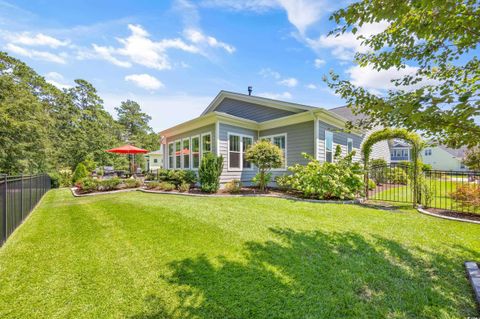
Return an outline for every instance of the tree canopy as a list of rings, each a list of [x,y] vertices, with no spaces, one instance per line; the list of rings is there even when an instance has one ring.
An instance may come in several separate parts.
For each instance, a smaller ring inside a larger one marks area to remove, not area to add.
[[[453,147],[464,145],[471,147],[479,145],[480,127],[477,120],[480,115],[480,63],[475,53],[480,39],[480,7],[477,0],[429,0],[409,1],[387,0],[362,0],[354,3],[343,9],[334,12],[331,18],[339,26],[329,35],[338,36],[346,32],[353,32],[368,50],[356,54],[355,60],[362,67],[368,66],[376,70],[404,69],[408,67],[416,71],[393,80],[396,88],[383,94],[375,94],[365,88],[356,86],[333,72],[327,80],[330,87],[350,104],[355,113],[365,113],[369,118],[350,125],[357,124],[366,128],[378,125],[402,127],[412,130],[420,131],[428,137]],[[384,31],[370,36],[361,35],[356,32],[365,24],[384,22],[388,25]]]

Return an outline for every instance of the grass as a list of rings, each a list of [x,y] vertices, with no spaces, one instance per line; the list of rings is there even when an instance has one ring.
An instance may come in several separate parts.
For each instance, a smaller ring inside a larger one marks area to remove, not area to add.
[[[131,192],[74,199],[65,189],[48,192],[40,205],[0,250],[0,318],[349,318],[459,318],[478,315],[471,288],[465,276],[463,261],[480,259],[480,229],[478,225],[442,220],[419,214],[411,210],[393,212],[351,205],[318,204],[269,198],[199,198]]]

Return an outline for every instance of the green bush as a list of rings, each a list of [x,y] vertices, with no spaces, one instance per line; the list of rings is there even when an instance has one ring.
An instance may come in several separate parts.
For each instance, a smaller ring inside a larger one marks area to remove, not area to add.
[[[196,183],[195,182],[197,181],[197,177],[195,171],[189,170],[179,170],[165,169],[161,169],[158,173],[158,180],[161,181],[169,182],[175,184],[175,186],[177,186],[183,183],[187,183],[191,185]]]
[[[370,179],[374,181],[377,184],[381,184],[386,182],[386,173],[388,169],[388,165],[386,161],[383,159],[373,159],[369,161]]]
[[[253,182],[259,187],[260,191],[265,191],[266,187],[271,179],[271,173],[268,172],[273,168],[278,168],[282,166],[283,162],[283,157],[282,150],[277,146],[267,140],[258,140],[254,145],[247,149],[245,155],[245,159],[253,164],[258,168],[259,172],[255,177]]]
[[[88,193],[96,191],[98,187],[98,180],[94,179],[90,177],[86,177],[86,178],[81,179],[76,182],[75,185],[80,191],[82,193]]]
[[[146,188],[149,189],[156,189],[158,188],[160,183],[156,181],[153,181],[146,183]]]
[[[206,153],[202,158],[198,173],[199,175],[200,187],[203,192],[212,193],[216,193],[220,186],[220,176],[223,169],[223,156],[217,156],[211,153]]]
[[[186,182],[183,182],[183,183],[177,186],[178,191],[181,192],[188,192],[190,190],[191,184]]]
[[[369,179],[368,182],[368,189],[370,190],[374,190],[377,186],[375,182],[371,179]]]
[[[120,186],[122,182],[122,180],[116,177],[114,178],[106,179],[98,181],[98,185],[97,190],[102,191],[109,191],[121,188]]]
[[[272,178],[272,173],[270,172],[261,174],[263,173],[259,172],[252,178],[252,183],[259,188],[260,191],[265,191],[266,189],[266,187],[270,182]]]
[[[124,188],[134,188],[139,187],[143,184],[142,183],[140,179],[126,179],[122,180],[122,184],[126,187]]]
[[[60,175],[57,173],[52,172],[54,173],[48,173],[50,180],[50,185],[52,189],[55,188],[59,188],[60,186]]]
[[[160,182],[157,188],[160,190],[167,191],[171,191],[175,189],[176,187],[173,183],[165,182]]]
[[[387,170],[385,176],[386,181],[385,182],[393,184],[402,184],[406,185],[408,180],[408,176],[404,169],[400,167],[394,167]]]
[[[72,171],[69,169],[63,169],[59,171],[59,178],[60,187],[70,187],[72,184],[72,177],[73,179]]]
[[[293,173],[286,180],[289,187],[302,193],[304,197],[319,199],[353,199],[364,191],[363,173],[360,163],[352,161],[355,151],[342,158],[338,152],[336,152],[334,163],[325,162],[321,163],[317,160],[312,159],[310,155],[304,154],[305,158],[311,159],[307,165],[297,164],[288,168]]]
[[[88,177],[88,173],[86,168],[84,164],[83,163],[79,163],[76,167],[72,178],[73,183],[77,183],[76,182],[85,178]]]
[[[277,176],[275,179],[276,184],[279,189],[285,191],[290,189],[290,176],[288,175],[280,175],[282,176]]]
[[[234,179],[229,182],[225,184],[225,191],[232,194],[237,194],[241,192],[242,185],[241,181],[237,179]]]

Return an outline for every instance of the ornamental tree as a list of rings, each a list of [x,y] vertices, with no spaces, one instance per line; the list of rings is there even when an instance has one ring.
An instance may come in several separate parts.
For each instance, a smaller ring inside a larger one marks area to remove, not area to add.
[[[245,159],[250,162],[254,164],[259,170],[258,178],[257,179],[260,191],[265,191],[266,186],[269,182],[268,173],[272,168],[279,168],[283,163],[283,154],[281,149],[267,140],[260,140],[252,146],[248,148],[245,154]]]
[[[355,114],[364,113],[369,117],[351,125],[369,128],[377,125],[401,127],[416,131],[421,131],[428,137],[452,147],[464,145],[471,147],[479,145],[480,127],[477,122],[480,111],[480,62],[475,52],[480,41],[480,7],[477,0],[429,0],[409,1],[387,0],[362,0],[351,4],[344,8],[333,13],[331,17],[338,26],[329,36],[351,35],[362,43],[362,50],[355,55],[355,61],[362,67],[369,67],[376,71],[399,70],[398,78],[392,81],[395,89],[385,92],[375,93],[344,79],[332,72],[326,81],[331,88],[348,102]],[[383,31],[372,35],[358,34],[359,27],[375,23],[381,23],[387,25]]]
[[[470,170],[480,171],[480,147],[476,147],[476,148],[471,149],[466,152],[463,162]]]

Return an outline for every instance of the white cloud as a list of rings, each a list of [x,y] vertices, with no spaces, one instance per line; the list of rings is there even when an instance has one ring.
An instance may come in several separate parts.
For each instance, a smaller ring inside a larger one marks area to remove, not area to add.
[[[332,55],[341,60],[349,61],[353,60],[355,53],[366,53],[370,49],[366,46],[362,45],[362,39],[358,39],[359,35],[367,38],[384,31],[389,25],[385,20],[377,23],[365,24],[361,27],[359,27],[356,34],[350,32],[346,32],[336,37],[332,36],[322,35],[316,39],[307,38],[306,41],[309,46],[314,50],[319,51],[324,48],[328,48],[332,49]]]
[[[298,85],[298,80],[294,78],[286,78],[278,82],[278,84],[289,87],[294,87]]]
[[[50,52],[26,49],[11,43],[8,43],[5,48],[9,51],[15,54],[31,58],[32,59],[41,60],[61,64],[66,64],[66,54],[55,54]]]
[[[322,59],[317,58],[317,59],[314,60],[314,64],[315,68],[319,69],[320,68],[326,63],[326,61]]]
[[[64,83],[64,77],[60,74],[56,72],[50,72],[46,74],[45,77],[46,82],[47,82],[55,86],[60,89],[67,89],[72,87],[71,85],[67,84]]]
[[[306,88],[314,90],[315,89],[317,89],[317,86],[315,84],[311,83],[307,85],[306,84]]]
[[[407,66],[402,69],[391,68],[387,70],[378,71],[369,66],[365,67],[355,66],[346,70],[346,72],[349,76],[352,84],[366,89],[375,94],[379,94],[381,90],[410,89],[414,89],[425,85],[435,83],[431,80],[427,80],[421,81],[415,85],[404,87],[399,87],[395,86],[392,80],[403,78],[404,76],[411,75],[415,75],[418,69],[417,67]]]
[[[272,78],[279,80],[281,77],[280,73],[269,68],[264,68],[260,70],[259,75],[263,76],[265,78],[271,77]]]
[[[152,91],[157,90],[165,86],[164,85],[164,84],[156,78],[150,75],[146,74],[130,74],[132,75],[128,75],[123,78],[127,81],[131,81],[132,82],[139,87]]]
[[[293,97],[291,93],[287,91],[280,93],[275,93],[267,92],[259,93],[258,96],[264,97],[266,98],[279,100],[292,99],[292,97]]]
[[[114,57],[111,53],[115,51],[115,49],[108,47],[99,46],[95,44],[91,45],[93,46],[94,52],[98,54],[98,57],[100,57],[113,64],[118,66],[128,68],[132,66],[133,65],[129,62],[120,60]]]
[[[191,28],[187,28],[184,32],[185,35],[187,39],[196,44],[205,44],[211,47],[216,48],[221,48],[225,50],[227,52],[231,54],[235,52],[235,47],[226,43],[219,41],[215,38],[211,36],[204,35],[199,29]]]
[[[10,42],[23,45],[30,46],[47,46],[52,48],[56,48],[68,45],[70,43],[68,40],[62,41],[51,36],[46,35],[42,33],[38,33],[34,35],[28,32],[21,33],[12,33],[6,35],[6,39]]]

